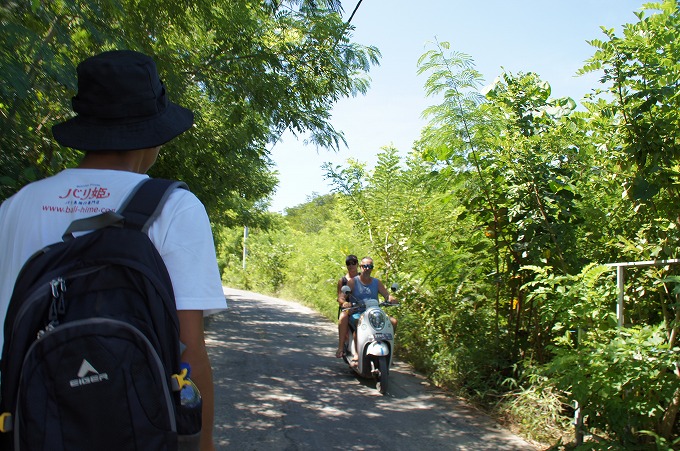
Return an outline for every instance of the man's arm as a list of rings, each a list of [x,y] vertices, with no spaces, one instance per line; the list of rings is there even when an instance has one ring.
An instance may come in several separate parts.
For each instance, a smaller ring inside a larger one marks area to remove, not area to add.
[[[200,447],[201,451],[214,451],[213,434],[214,412],[214,390],[211,367],[204,339],[203,318],[203,310],[182,310],[177,312],[180,325],[180,341],[187,347],[182,355],[182,360],[191,366],[191,379],[198,386],[202,399],[202,427]]]
[[[396,303],[396,299],[389,292],[385,287],[383,283],[379,280],[378,281],[378,290],[380,294],[384,297],[385,301],[392,303]]]

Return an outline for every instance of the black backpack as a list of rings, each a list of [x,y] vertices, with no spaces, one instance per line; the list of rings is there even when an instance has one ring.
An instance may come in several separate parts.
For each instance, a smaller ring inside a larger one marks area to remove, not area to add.
[[[197,437],[201,427],[201,405],[188,407],[181,404],[179,392],[184,380],[180,370],[179,325],[171,282],[165,265],[146,232],[172,190],[185,184],[168,180],[146,179],[129,196],[121,210],[75,221],[64,235],[64,240],[40,251],[24,265],[16,281],[5,320],[4,343],[0,365],[0,449],[45,450],[177,450],[179,437]],[[73,238],[73,232],[95,230]]]

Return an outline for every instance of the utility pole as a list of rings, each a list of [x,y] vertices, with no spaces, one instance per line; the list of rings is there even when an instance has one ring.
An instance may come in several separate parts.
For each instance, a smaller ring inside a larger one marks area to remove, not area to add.
[[[244,226],[243,243],[243,248],[242,267],[244,271],[246,269],[246,265],[247,247],[246,243],[248,235],[248,226]]]

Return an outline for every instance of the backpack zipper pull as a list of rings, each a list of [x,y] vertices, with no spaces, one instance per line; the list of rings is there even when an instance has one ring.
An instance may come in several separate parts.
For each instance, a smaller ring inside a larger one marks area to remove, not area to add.
[[[59,323],[59,315],[63,315],[65,312],[65,304],[64,293],[66,290],[66,283],[64,277],[58,277],[49,282],[51,291],[52,299],[48,314],[48,319],[49,321],[47,325],[43,330],[39,330],[37,334],[37,339],[39,340],[47,333],[53,330]]]
[[[48,318],[50,322],[48,326],[57,326],[59,315],[63,315],[65,312],[65,306],[64,293],[66,290],[65,278],[59,277],[49,282],[50,284],[52,295],[52,300],[49,312]]]
[[[61,315],[65,314],[66,309],[65,306],[65,298],[64,294],[66,290],[66,283],[64,278],[59,277],[55,280],[58,285],[59,295],[59,300],[57,308],[57,313]]]

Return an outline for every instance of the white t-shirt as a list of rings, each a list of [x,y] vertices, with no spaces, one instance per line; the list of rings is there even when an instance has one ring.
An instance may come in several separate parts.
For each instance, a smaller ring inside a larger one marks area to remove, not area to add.
[[[87,169],[67,169],[51,177],[29,184],[0,205],[0,350],[4,339],[4,320],[16,278],[23,265],[35,252],[48,245],[61,241],[63,234],[73,220],[96,215],[108,210],[118,210],[122,203],[135,186],[149,176],[126,171]],[[207,314],[227,307],[222,288],[208,216],[203,206],[196,196],[187,190],[177,189],[171,193],[160,215],[151,225],[148,234],[163,259],[171,278],[177,310],[203,310]]]

